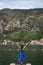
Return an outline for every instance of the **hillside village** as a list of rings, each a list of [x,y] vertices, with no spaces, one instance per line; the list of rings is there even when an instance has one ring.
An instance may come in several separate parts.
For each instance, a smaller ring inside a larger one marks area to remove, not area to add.
[[[43,45],[43,39],[40,39],[40,40],[31,40],[31,42],[29,43],[30,45]],[[5,40],[3,42],[0,42],[0,45],[15,45],[17,43],[10,40]],[[25,44],[26,42],[23,42],[23,43],[22,42],[19,42],[20,44],[22,43],[22,44]],[[28,42],[27,42],[28,43]]]

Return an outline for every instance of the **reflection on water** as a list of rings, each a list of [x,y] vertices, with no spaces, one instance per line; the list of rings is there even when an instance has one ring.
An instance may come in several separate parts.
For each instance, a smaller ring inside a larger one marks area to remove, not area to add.
[[[43,47],[41,46],[30,46],[26,48],[24,52],[25,53],[24,62],[25,63],[31,63],[33,65],[43,65]],[[14,44],[13,46],[9,45],[10,46],[0,46],[0,65],[9,65],[11,63],[19,63],[17,62],[18,60],[19,54],[19,50],[16,50],[18,49],[14,47]]]

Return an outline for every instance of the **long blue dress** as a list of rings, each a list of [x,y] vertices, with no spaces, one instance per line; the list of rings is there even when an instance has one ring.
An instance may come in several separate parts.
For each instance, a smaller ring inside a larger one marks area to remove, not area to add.
[[[20,56],[18,60],[18,62],[23,62],[24,60],[24,50],[20,50]]]

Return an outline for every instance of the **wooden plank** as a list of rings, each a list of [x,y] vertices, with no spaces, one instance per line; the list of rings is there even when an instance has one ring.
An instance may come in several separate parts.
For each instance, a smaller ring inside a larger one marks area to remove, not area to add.
[[[19,65],[21,64],[10,63],[10,65]],[[25,65],[31,65],[31,63],[26,63],[28,64],[22,64]]]
[[[31,63],[27,63],[26,65],[31,65]]]
[[[10,63],[10,65],[15,65],[15,63]]]

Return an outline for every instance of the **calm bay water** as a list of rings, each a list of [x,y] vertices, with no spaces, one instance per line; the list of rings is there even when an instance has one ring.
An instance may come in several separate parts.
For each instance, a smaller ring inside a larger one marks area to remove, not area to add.
[[[11,63],[16,63],[17,64],[18,63],[19,51],[18,47],[15,45],[11,45],[1,46],[0,44],[0,65],[9,65]],[[39,45],[38,46],[36,45],[32,45],[34,46],[30,45],[25,49],[24,53],[25,53],[24,61],[24,65],[26,63],[31,63],[33,65],[43,65],[43,46]]]

